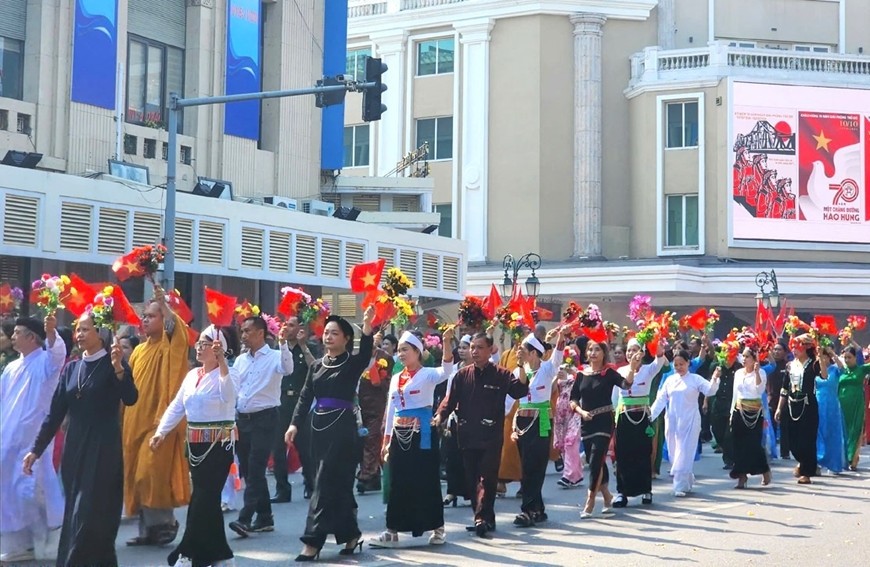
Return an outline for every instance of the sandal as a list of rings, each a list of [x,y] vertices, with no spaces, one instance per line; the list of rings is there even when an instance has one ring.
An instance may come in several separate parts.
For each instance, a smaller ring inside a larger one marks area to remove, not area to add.
[[[167,545],[176,539],[179,529],[179,523],[175,521],[171,524],[165,524],[162,526],[155,526],[154,533],[155,531],[154,540],[157,545]]]
[[[369,542],[370,547],[381,548],[390,548],[398,545],[398,533],[387,530],[385,530],[374,540]]]
[[[530,516],[524,512],[517,515],[513,521],[513,525],[517,527],[523,527],[525,528],[534,526],[534,522]]]

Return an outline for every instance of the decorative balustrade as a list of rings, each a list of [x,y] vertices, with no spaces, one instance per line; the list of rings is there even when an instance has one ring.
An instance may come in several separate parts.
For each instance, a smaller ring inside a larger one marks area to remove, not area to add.
[[[351,0],[348,7],[348,18],[352,18],[388,14],[392,14],[404,11],[420,9],[432,8],[465,2],[468,0]]]
[[[828,53],[809,53],[767,49],[731,47],[719,41],[701,49],[687,49],[663,50],[658,47],[649,47],[631,57],[631,75],[629,90],[646,85],[716,79],[727,76],[751,76],[775,79],[798,78],[814,82],[847,85],[867,85],[870,80],[870,56]]]

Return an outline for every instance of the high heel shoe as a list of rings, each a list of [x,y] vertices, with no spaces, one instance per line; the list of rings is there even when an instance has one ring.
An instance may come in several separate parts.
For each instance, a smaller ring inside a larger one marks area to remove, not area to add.
[[[357,550],[361,553],[364,540],[358,538],[352,545],[348,545],[344,548],[339,551],[339,555],[352,555],[357,552]]]
[[[314,555],[307,555],[300,553],[295,559],[296,562],[310,562],[314,561],[319,560],[320,550],[319,548]]]
[[[448,495],[443,501],[443,506],[446,507],[452,504],[452,507],[457,507],[458,503],[458,500],[456,496],[452,495]]]

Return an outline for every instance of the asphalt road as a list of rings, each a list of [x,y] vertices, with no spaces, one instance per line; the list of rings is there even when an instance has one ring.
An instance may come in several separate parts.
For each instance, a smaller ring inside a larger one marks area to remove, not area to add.
[[[463,566],[500,564],[506,566],[573,565],[641,566],[674,565],[854,566],[870,564],[870,540],[867,536],[870,506],[870,467],[870,446],[862,449],[862,468],[836,476],[826,473],[809,486],[798,486],[791,474],[794,461],[775,461],[771,486],[760,487],[760,479],[752,478],[748,490],[733,490],[734,483],[721,468],[721,460],[705,446],[705,453],[696,466],[696,493],[678,500],[669,493],[670,483],[667,477],[654,481],[655,504],[646,508],[635,501],[606,520],[600,516],[600,499],[593,519],[580,520],[578,504],[585,495],[585,486],[565,491],[555,484],[559,476],[551,469],[545,488],[545,500],[550,521],[543,527],[521,529],[511,526],[520,501],[512,497],[518,488],[517,482],[508,486],[509,497],[496,501],[498,529],[491,540],[480,540],[463,529],[472,520],[469,505],[445,509],[448,544],[440,547],[428,547],[425,538],[401,534],[401,548],[387,550],[364,547],[362,555],[339,559],[338,548],[331,540],[324,549],[319,564],[372,565],[440,565]],[[239,567],[290,565],[302,546],[298,539],[304,527],[307,502],[300,500],[274,506],[276,531],[241,539],[228,530],[228,537]],[[118,537],[121,566],[164,566],[170,548],[128,548],[122,543],[137,532],[134,523],[125,520]],[[379,492],[358,497],[360,525],[366,539],[373,539],[384,528],[384,509]],[[293,475],[294,486],[301,497],[301,477]],[[32,562],[27,565],[48,565],[52,562]],[[178,521],[185,523],[182,509]],[[236,517],[229,512],[227,522]]]

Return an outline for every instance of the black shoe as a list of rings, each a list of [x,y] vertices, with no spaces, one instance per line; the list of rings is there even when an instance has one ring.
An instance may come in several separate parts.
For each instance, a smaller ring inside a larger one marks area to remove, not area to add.
[[[484,522],[481,522],[475,525],[475,532],[477,536],[483,539],[492,539],[492,537],[489,533],[488,525]]]
[[[652,494],[653,493],[647,493],[642,496],[642,501],[641,501],[643,505],[651,505],[653,501]]]
[[[305,500],[309,500],[311,498],[312,494],[312,489],[307,487],[304,490],[303,496]]]
[[[242,538],[247,538],[254,531],[250,523],[241,521],[237,521],[229,522],[228,527]]]
[[[299,554],[295,559],[296,562],[311,562],[319,559],[320,551],[319,548],[315,555],[309,555]]]
[[[361,538],[357,538],[353,545],[348,545],[352,542],[348,542],[345,548],[339,550],[339,555],[353,555],[358,550],[361,554],[363,544],[363,540]]]
[[[546,513],[544,512],[540,512],[532,515],[532,519],[536,524],[539,523],[543,523],[548,521],[548,517]]]
[[[614,500],[612,506],[615,508],[625,508],[628,502],[626,497],[620,493]]]
[[[285,491],[278,491],[275,496],[271,498],[271,503],[277,504],[278,503],[288,503],[292,501],[292,489]]]
[[[257,519],[251,526],[251,531],[256,532],[270,532],[274,531],[274,521],[273,516],[260,516],[258,515]]]
[[[558,458],[554,463],[554,467],[556,472],[562,472],[564,468],[564,462],[562,458]]]
[[[359,494],[364,494],[367,492],[376,492],[381,490],[381,483],[380,478],[373,478],[365,480],[360,479],[358,482],[356,487]]]
[[[495,523],[482,522],[486,527],[488,531],[495,531],[496,527]],[[466,526],[466,531],[473,532],[477,530],[480,523],[473,524],[475,525]]]

